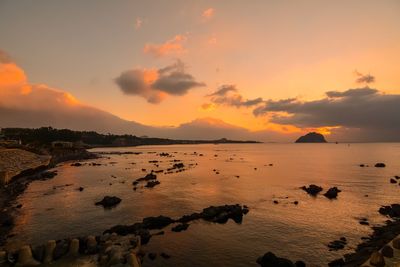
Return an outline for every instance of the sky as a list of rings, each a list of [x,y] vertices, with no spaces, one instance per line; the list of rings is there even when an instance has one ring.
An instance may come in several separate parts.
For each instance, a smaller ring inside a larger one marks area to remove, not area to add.
[[[400,15],[400,2],[396,0],[351,0],[347,1],[295,0],[213,0],[191,1],[77,0],[64,1],[44,0],[0,0],[0,93],[0,126],[38,126],[44,124],[81,129],[85,123],[76,125],[64,116],[77,113],[76,105],[91,108],[91,113],[109,113],[125,121],[131,121],[150,128],[145,129],[178,128],[202,124],[205,128],[238,129],[252,133],[264,140],[281,135],[283,138],[315,130],[339,140],[357,140],[374,141],[384,139],[392,142],[400,133]],[[31,118],[36,124],[29,124],[20,117],[26,109],[36,112],[46,112],[50,106],[55,113],[52,121]],[[92,125],[99,131],[129,131],[129,128],[107,129]],[[46,94],[46,103],[36,96]],[[162,134],[148,130],[145,134]],[[174,137],[172,132],[167,136]]]

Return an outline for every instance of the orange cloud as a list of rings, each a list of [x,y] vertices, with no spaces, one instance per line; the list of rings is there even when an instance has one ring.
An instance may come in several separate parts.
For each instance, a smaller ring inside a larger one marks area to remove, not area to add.
[[[161,57],[166,56],[172,54],[181,54],[185,52],[187,52],[186,51],[183,45],[187,40],[187,36],[185,35],[176,35],[175,37],[169,40],[162,44],[146,44],[143,49],[144,53],[152,55],[156,57]]]
[[[204,10],[202,14],[202,18],[207,19],[209,19],[213,17],[215,13],[215,9],[213,8],[209,8],[205,10]]]

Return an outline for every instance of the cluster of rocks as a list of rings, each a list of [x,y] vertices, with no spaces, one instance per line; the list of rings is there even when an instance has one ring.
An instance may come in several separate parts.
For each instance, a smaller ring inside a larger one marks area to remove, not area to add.
[[[347,239],[344,237],[339,238],[341,239],[335,240],[331,242],[327,245],[330,251],[335,251],[339,250],[344,249],[347,244]]]
[[[385,266],[384,261],[385,263],[384,257],[391,258],[391,250],[390,246],[393,248],[400,249],[400,237],[398,236],[400,233],[400,224],[399,215],[399,204],[394,204],[392,205],[382,207],[379,211],[381,214],[389,216],[394,216],[395,221],[387,220],[385,225],[372,227],[373,233],[368,237],[362,238],[364,241],[358,245],[354,253],[345,254],[343,258],[337,259],[328,264],[330,267],[351,266],[360,266],[368,260],[370,265],[375,266]],[[386,246],[389,242],[389,247]]]
[[[305,186],[301,187],[301,189],[305,191],[310,195],[315,197],[316,196],[322,191],[323,191],[323,188],[314,184],[312,184],[307,187]],[[338,195],[339,191],[340,192],[342,191],[336,187],[332,187],[328,189],[326,193],[323,195],[329,199],[336,199]]]
[[[141,182],[146,182],[146,183],[144,187],[149,188],[151,188],[161,183],[157,180],[157,175],[152,172],[145,176],[137,179],[132,183],[134,187],[134,191],[135,190],[137,189],[137,185]]]
[[[46,244],[33,247],[26,245],[22,246],[18,251],[0,251],[0,266],[15,266],[26,267],[39,266],[43,264],[51,264],[57,266],[59,262],[68,262],[69,266],[75,266],[74,261],[81,257],[92,255],[95,260],[96,258],[99,266],[112,266],[120,264],[125,264],[128,266],[139,267],[145,254],[141,248],[141,244],[140,239],[133,237],[123,238],[119,237],[115,234],[107,234],[100,236],[88,236],[83,238],[79,238],[58,240],[49,240]]]
[[[296,261],[294,264],[291,260],[284,258],[282,258],[277,256],[273,253],[271,252],[267,252],[262,256],[257,259],[257,263],[263,267],[306,267],[306,264],[302,261]]]
[[[388,206],[383,206],[379,209],[379,213],[383,215],[388,216],[395,219],[400,219],[400,204],[392,204]]]
[[[151,217],[144,218],[143,221],[130,225],[117,225],[105,231],[104,233],[116,233],[123,236],[133,234],[141,237],[143,244],[146,244],[152,236],[149,230],[162,229],[174,223],[179,223],[171,229],[173,231],[178,232],[186,230],[189,226],[189,222],[196,220],[202,219],[206,221],[217,223],[226,223],[230,218],[237,223],[241,223],[244,215],[248,213],[249,210],[247,206],[242,206],[237,204],[235,205],[211,206],[202,210],[200,213],[193,213],[190,215],[185,215],[178,219],[174,219],[165,216]]]

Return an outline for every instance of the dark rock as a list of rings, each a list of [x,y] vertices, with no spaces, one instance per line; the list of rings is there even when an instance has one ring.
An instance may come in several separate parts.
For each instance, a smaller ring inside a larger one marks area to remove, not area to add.
[[[394,251],[392,247],[387,245],[386,245],[382,248],[381,253],[384,257],[390,258],[393,258],[394,254]]]
[[[296,261],[295,264],[296,267],[306,267],[306,266],[305,262],[301,261]]]
[[[400,204],[393,204],[389,206],[383,206],[379,209],[379,213],[381,213],[383,215],[388,216],[392,218],[399,218],[400,216]]]
[[[150,173],[148,174],[144,177],[136,179],[137,182],[146,181],[154,180],[158,178],[157,177],[154,173]]]
[[[175,232],[179,232],[187,230],[189,226],[190,225],[186,223],[183,223],[179,224],[173,227],[171,230]]]
[[[331,251],[335,251],[339,250],[344,249],[344,248],[347,244],[347,242],[346,238],[343,237],[338,240],[335,240],[329,243],[328,246],[330,250]]]
[[[397,183],[397,180],[393,178],[391,178],[390,181],[390,183],[395,184]]]
[[[383,168],[387,166],[383,163],[377,163],[376,162],[375,167],[379,168]]]
[[[290,260],[283,258],[278,257],[274,254],[271,252],[267,252],[263,256],[258,259],[257,258],[257,263],[263,267],[295,267],[295,265]]]
[[[294,201],[293,204],[298,205],[300,203],[298,201]]]
[[[300,188],[305,191],[310,195],[315,196],[323,190],[323,188],[314,184],[310,184],[312,185],[309,185],[309,187],[304,186]]]
[[[276,200],[274,200],[273,202],[274,204],[278,204],[280,203]]]
[[[155,186],[160,184],[160,182],[158,181],[148,181],[146,185],[145,186],[145,187],[150,188],[156,187]]]
[[[82,192],[84,189],[83,187],[79,187],[78,190]]]
[[[311,132],[307,134],[303,136],[302,136],[295,141],[295,143],[325,143],[327,142],[322,134],[320,134],[315,132]]]
[[[340,190],[336,187],[331,187],[333,188],[329,188],[327,192],[323,195],[329,199],[333,199],[337,198],[338,193],[342,191]]]
[[[361,164],[358,166],[362,167],[365,167],[365,164]]]
[[[74,163],[73,163],[69,166],[79,167],[83,165],[84,164],[82,164],[78,162]]]
[[[174,220],[169,217],[163,216],[159,216],[157,217],[150,217],[144,218],[142,223],[144,228],[151,230],[154,229],[161,229],[165,227],[174,222]]]
[[[113,207],[120,203],[122,200],[120,198],[113,196],[106,196],[100,201],[95,203],[95,205],[101,205],[105,208],[108,208]]]

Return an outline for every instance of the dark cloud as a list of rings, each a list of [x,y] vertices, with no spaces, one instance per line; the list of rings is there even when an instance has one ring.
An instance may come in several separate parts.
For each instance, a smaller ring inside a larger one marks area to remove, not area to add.
[[[326,92],[326,94],[327,96],[332,98],[339,97],[360,97],[375,94],[379,93],[378,92],[378,90],[366,87],[367,88],[350,89],[346,91],[342,92],[336,91],[332,91]]]
[[[400,135],[400,95],[391,95],[383,94],[374,89],[363,88],[351,89],[344,92],[327,92],[328,97],[319,100],[303,102],[297,99],[290,99],[275,101],[270,100],[266,101],[263,106],[256,108],[253,112],[256,116],[265,115],[271,115],[271,122],[282,124],[291,124],[302,128],[311,127],[339,126],[347,128],[378,133],[390,132]],[[386,139],[382,135],[381,140]]]
[[[205,83],[197,82],[193,76],[185,72],[185,66],[181,61],[177,61],[175,64],[166,67],[162,69],[158,70],[159,76],[157,80],[151,85],[154,88],[172,95],[183,95],[187,93],[191,89],[197,87],[205,86]]]
[[[13,61],[9,55],[7,53],[0,49],[0,63],[5,64],[9,63],[13,63]]]
[[[192,75],[185,72],[185,65],[179,59],[176,63],[157,70],[135,69],[122,72],[115,80],[116,83],[122,91],[126,94],[138,95],[146,98],[149,103],[159,103],[168,95],[184,95],[191,89],[197,87],[205,86],[204,83],[196,81]]]
[[[359,77],[356,80],[357,83],[365,83],[367,84],[375,82],[375,77],[369,74],[363,74],[357,71],[355,71],[355,74]]]
[[[238,93],[236,92],[238,91],[235,85],[223,85],[218,88],[218,90],[211,94],[207,95],[207,97],[209,97],[211,102],[218,105],[224,105],[238,107],[236,108],[243,107],[250,107],[255,106],[263,102],[263,98],[248,99],[244,99],[244,97]]]
[[[237,92],[237,90],[235,86],[233,85],[223,85],[219,87],[218,90],[213,93],[208,95],[209,96],[223,96],[227,94],[229,92]]]

